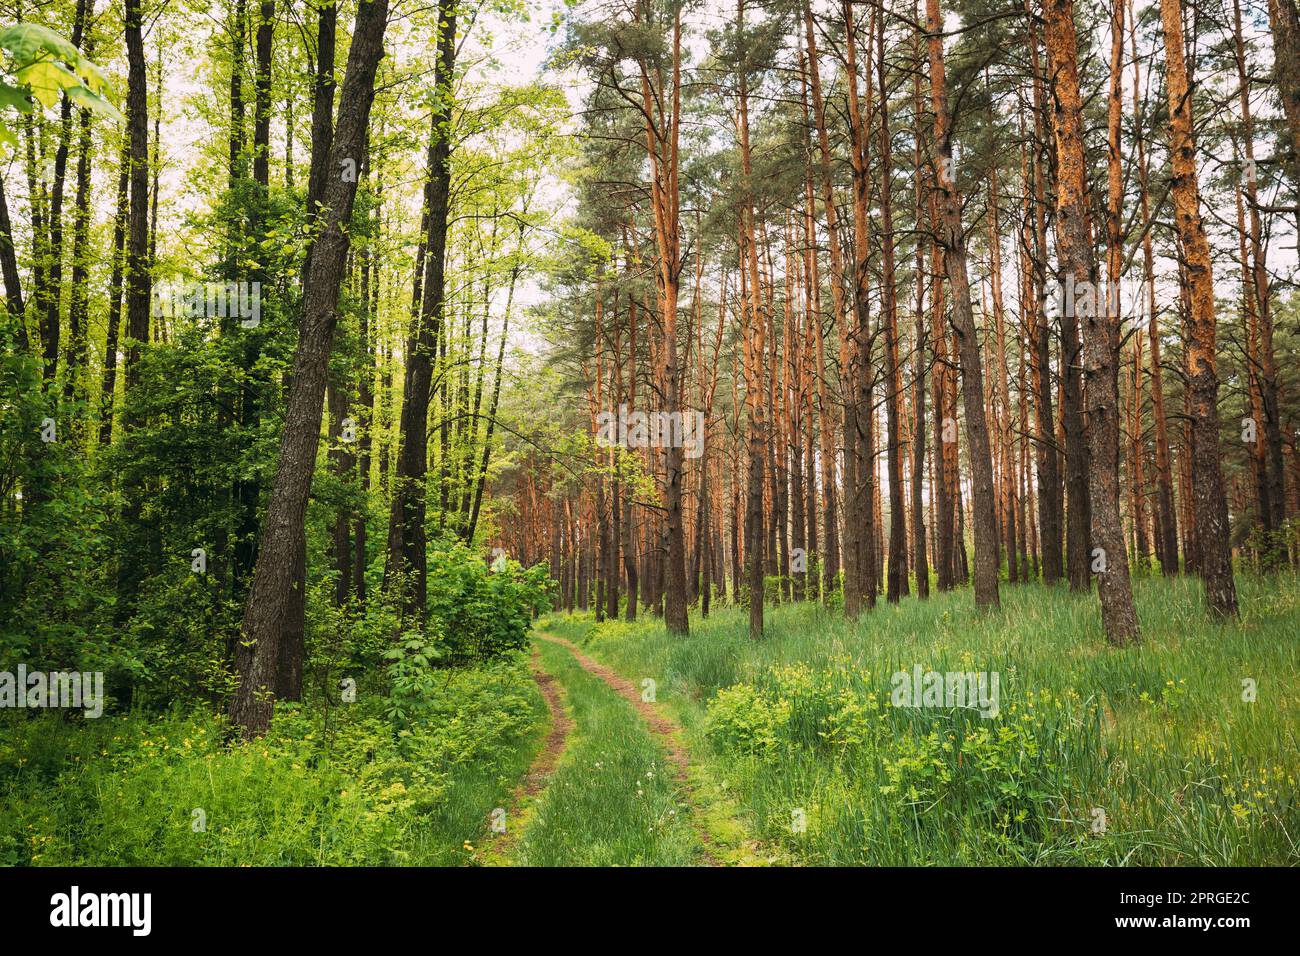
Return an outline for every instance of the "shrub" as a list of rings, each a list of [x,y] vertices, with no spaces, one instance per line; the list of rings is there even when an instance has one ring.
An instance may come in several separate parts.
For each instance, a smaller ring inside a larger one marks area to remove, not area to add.
[[[778,758],[783,748],[783,740],[791,715],[791,706],[787,700],[766,697],[749,684],[737,684],[719,691],[707,706],[707,733],[710,740],[721,750],[754,756],[766,761]]]
[[[29,865],[119,866],[452,864],[462,861],[464,840],[478,839],[487,823],[485,810],[528,758],[520,752],[537,723],[540,705],[524,660],[515,660],[442,673],[434,696],[425,701],[414,718],[397,724],[385,716],[386,698],[363,692],[355,704],[327,711],[281,703],[266,738],[227,745],[226,722],[210,713],[177,711],[158,717],[138,713],[73,723],[54,715],[0,714],[0,866]]]
[[[549,575],[544,564],[526,570],[515,561],[498,560],[493,571],[462,542],[444,543],[430,552],[428,579],[428,609],[431,619],[438,622],[445,637],[445,664],[460,664],[497,658],[526,648],[533,615],[547,608]]]

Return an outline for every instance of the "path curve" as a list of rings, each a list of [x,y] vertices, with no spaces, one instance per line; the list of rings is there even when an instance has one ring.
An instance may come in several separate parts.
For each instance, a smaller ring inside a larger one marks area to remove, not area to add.
[[[507,857],[513,850],[524,828],[522,821],[524,807],[543,790],[566,747],[574,722],[566,710],[564,692],[558,680],[551,674],[542,668],[538,652],[534,648],[529,663],[530,671],[545,702],[549,713],[550,729],[540,749],[512,795],[507,815],[507,832],[503,835],[496,835],[489,845],[490,862],[501,864],[508,863]]]
[[[583,669],[605,683],[634,707],[664,748],[675,779],[681,789],[694,804],[695,788],[688,776],[689,754],[682,740],[683,732],[679,724],[665,715],[650,703],[642,700],[640,692],[632,682],[612,669],[593,660],[584,654],[578,646],[566,639],[553,635],[535,632],[537,638],[563,647],[571,653]],[[715,843],[708,831],[693,819],[694,826],[703,846],[705,864],[709,866],[722,866],[715,853]]]

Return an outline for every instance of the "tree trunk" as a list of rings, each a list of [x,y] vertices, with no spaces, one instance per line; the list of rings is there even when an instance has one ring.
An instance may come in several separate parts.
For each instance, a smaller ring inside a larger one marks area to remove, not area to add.
[[[100,402],[99,443],[104,446],[110,443],[112,434],[117,371],[119,331],[121,326],[124,257],[126,240],[126,227],[128,214],[130,157],[129,138],[124,138],[123,147],[120,153],[116,211],[113,230],[113,259],[110,279],[105,353]]]
[[[882,316],[885,328],[885,376],[890,517],[888,558],[887,601],[896,604],[906,588],[908,572],[906,550],[906,511],[904,499],[901,423],[902,388],[899,367],[897,304],[895,277],[894,236],[891,205],[892,169],[892,142],[889,122],[885,59],[885,24],[882,16],[878,23],[876,40],[880,127],[879,134],[882,189],[879,198],[881,222],[882,268]]]
[[[1237,616],[1237,597],[1231,562],[1229,523],[1221,468],[1218,430],[1215,303],[1210,251],[1200,213],[1191,95],[1185,57],[1180,0],[1161,0],[1161,18],[1165,43],[1169,105],[1175,223],[1184,248],[1189,300],[1187,327],[1186,371],[1193,445],[1192,487],[1197,541],[1197,565],[1206,587],[1207,604],[1212,614],[1223,617]]]
[[[766,418],[762,384],[764,380],[765,328],[756,243],[755,212],[752,193],[747,194],[741,209],[740,233],[742,260],[747,271],[748,308],[744,310],[745,370],[746,401],[748,416],[748,481],[745,536],[745,556],[748,575],[749,599],[749,637],[760,640],[764,632],[764,545],[763,492],[766,451]],[[739,69],[738,125],[743,176],[747,183],[752,182],[748,114],[748,65],[742,53]],[[744,36],[744,0],[739,0],[737,7],[739,36]]]
[[[142,33],[142,15],[140,0],[125,0],[124,27],[128,58],[127,114],[130,151],[130,200],[127,258],[127,319],[128,331],[124,373],[125,382],[123,432],[134,431],[141,423],[141,411],[132,401],[132,393],[138,383],[141,348],[150,341],[151,276],[148,249],[148,195],[149,179],[148,156],[147,80]],[[130,535],[134,536],[139,528],[144,490],[137,478],[123,488],[123,521]],[[118,604],[122,614],[131,605],[143,573],[136,563],[124,562],[119,569]]]
[[[1273,75],[1282,103],[1288,137],[1283,159],[1300,207],[1300,21],[1295,0],[1268,0],[1268,16],[1274,43],[1274,60]],[[1300,226],[1300,211],[1296,216]]]
[[[311,268],[304,291],[304,313],[294,359],[278,465],[261,536],[258,560],[244,612],[237,658],[239,684],[231,709],[231,720],[247,734],[260,735],[268,728],[273,711],[281,635],[294,583],[295,554],[305,546],[306,507],[315,467],[330,354],[337,318],[338,295],[350,241],[348,229],[357,187],[356,177],[331,177],[324,193],[325,224],[314,245]],[[363,155],[378,63],[383,55],[383,40],[387,24],[388,0],[372,0],[359,6],[340,103],[339,119],[326,168],[337,171]]]
[[[1122,0],[1115,1],[1109,105],[1108,294],[1098,296],[1095,265],[1092,259],[1085,184],[1085,161],[1077,64],[1077,43],[1072,0],[1046,0],[1046,43],[1049,72],[1055,79],[1052,117],[1057,165],[1057,236],[1062,280],[1065,285],[1094,290],[1091,308],[1082,307],[1082,358],[1086,380],[1091,540],[1101,551],[1089,553],[1091,570],[1097,573],[1103,625],[1109,642],[1119,645],[1137,642],[1139,634],[1120,510],[1118,471],[1119,403],[1118,379],[1119,319],[1111,293],[1117,289],[1121,264],[1119,209],[1122,185],[1119,151],[1120,92],[1119,76],[1123,17]],[[1063,313],[1076,308],[1067,290]]]
[[[1152,415],[1155,427],[1154,452],[1157,487],[1157,555],[1164,577],[1178,574],[1178,524],[1174,501],[1172,468],[1163,390],[1163,375],[1160,334],[1154,284],[1154,258],[1149,195],[1149,169],[1142,126],[1139,122],[1135,127],[1137,142],[1137,161],[1140,211],[1143,234],[1143,279],[1147,296],[1148,340],[1150,351],[1150,387],[1152,399]],[[1139,104],[1139,78],[1136,39],[1131,33],[1131,48],[1134,65],[1134,115],[1141,115]]]
[[[945,270],[952,293],[952,319],[958,342],[972,484],[975,544],[974,590],[977,607],[999,607],[996,525],[992,468],[983,397],[984,389],[979,344],[975,327],[967,273],[965,236],[961,218],[961,201],[956,189],[952,157],[951,120],[948,107],[939,0],[927,0],[927,29],[929,49],[932,108],[935,116],[933,163],[942,212],[942,230],[938,241],[943,249]]]
[[[404,619],[421,628],[425,618],[427,598],[426,507],[428,458],[428,417],[434,363],[444,320],[446,253],[451,184],[450,145],[457,29],[455,0],[439,0],[438,23],[437,95],[434,106],[429,153],[429,212],[425,236],[426,254],[421,307],[408,340],[408,354],[399,433],[400,446],[391,506],[385,586],[398,589]]]
[[[925,316],[926,274],[925,265],[925,241],[920,229],[923,218],[924,203],[923,198],[924,165],[921,134],[918,129],[914,141],[913,171],[915,194],[915,217],[918,227],[916,255],[916,293],[914,377],[912,404],[915,419],[912,440],[912,510],[913,554],[917,596],[922,599],[929,598],[930,588],[926,524],[924,518],[924,493],[926,438],[925,392],[926,372],[925,349],[926,339]],[[919,118],[923,112],[919,70],[913,77],[913,115]],[[916,61],[920,63],[919,36],[914,36],[913,51]],[[935,281],[932,277],[931,288]]]
[[[811,4],[805,0],[804,7],[805,34],[808,53],[808,75],[814,122],[817,133],[824,209],[826,214],[831,272],[830,281],[832,296],[834,326],[842,328],[847,319],[844,297],[844,269],[837,207],[834,198],[830,147],[825,117]],[[826,385],[826,368],[823,325],[819,317],[815,327],[822,488],[825,499],[823,510],[823,599],[828,601],[838,582],[840,572],[839,505],[835,475],[833,410]]]
[[[677,351],[677,315],[681,254],[680,250],[679,139],[681,112],[681,10],[677,9],[674,16],[671,77],[671,94],[661,87],[653,93],[648,64],[641,62],[641,87],[647,149],[650,158],[651,190],[659,264],[659,287],[662,330],[662,370],[667,412],[670,416],[681,414],[681,380]],[[680,442],[671,441],[664,450],[665,579],[663,585],[665,625],[671,634],[688,634],[684,529],[682,508],[684,451]]]
[[[87,375],[88,278],[88,252],[90,221],[91,161],[91,110],[82,108],[78,118],[79,131],[77,153],[77,187],[74,202],[72,265],[69,311],[69,340],[65,363],[64,396],[74,400],[78,442],[83,441],[82,427],[88,412],[86,408]],[[94,0],[85,0],[85,18],[94,16]],[[93,43],[88,39],[85,45],[88,56],[93,51]]]
[[[1261,436],[1265,442],[1262,455],[1269,513],[1265,519],[1265,527],[1276,535],[1281,532],[1286,516],[1285,483],[1282,444],[1282,427],[1279,402],[1270,283],[1262,238],[1262,228],[1258,197],[1258,181],[1254,151],[1254,126],[1250,103],[1251,88],[1242,33],[1240,0],[1233,0],[1234,48],[1238,75],[1245,167],[1244,181],[1249,217],[1250,260],[1249,281],[1255,304],[1258,334],[1256,374],[1264,421],[1257,420],[1257,445]],[[1283,546],[1275,539],[1269,541],[1266,566],[1273,567],[1284,557]],[[1300,81],[1293,76],[1283,80],[1282,97],[1300,97]],[[1293,62],[1292,66],[1300,70],[1300,62]],[[1261,423],[1263,435],[1258,434]],[[1294,11],[1290,15],[1294,22]]]

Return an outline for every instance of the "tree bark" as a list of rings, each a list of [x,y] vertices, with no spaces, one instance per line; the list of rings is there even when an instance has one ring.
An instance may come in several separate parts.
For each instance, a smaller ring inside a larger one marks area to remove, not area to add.
[[[429,154],[429,197],[422,302],[410,335],[399,434],[400,447],[393,489],[388,540],[388,562],[385,574],[386,588],[397,588],[404,618],[422,629],[425,620],[427,597],[426,511],[428,458],[427,426],[434,365],[444,317],[446,257],[451,181],[450,155],[454,73],[456,57],[457,7],[454,0],[440,0],[436,90]]]
[[[141,346],[150,341],[150,300],[151,282],[148,257],[148,132],[146,67],[143,48],[141,0],[126,0],[125,17],[125,32],[128,60],[127,120],[130,149],[130,195],[127,258],[127,305],[128,345],[125,363],[125,382],[128,393],[136,383]]]
[[[120,155],[116,211],[114,219],[112,252],[113,258],[109,288],[106,342],[100,401],[99,443],[106,446],[111,442],[116,388],[119,334],[123,301],[123,278],[129,196],[129,176],[130,162],[129,139],[125,137]]]
[[[1085,182],[1085,165],[1073,0],[1046,0],[1046,46],[1054,93],[1053,124],[1057,169],[1057,237],[1062,280],[1067,289],[1093,290],[1091,307],[1075,306],[1085,298],[1073,301],[1067,290],[1062,315],[1079,307],[1087,410],[1088,479],[1092,542],[1101,550],[1089,553],[1089,568],[1097,574],[1103,625],[1109,642],[1120,646],[1140,640],[1120,509],[1118,472],[1119,402],[1118,378],[1119,318],[1111,293],[1117,290],[1121,265],[1119,206],[1122,199],[1122,181],[1119,152],[1120,88],[1119,77],[1123,16],[1122,0],[1115,0],[1108,119],[1109,144],[1107,229],[1108,241],[1108,282],[1105,295],[1099,295],[1091,249]]]
[[[1258,333],[1256,347],[1258,359],[1254,369],[1264,421],[1257,421],[1257,443],[1263,438],[1262,458],[1264,466],[1267,514],[1264,518],[1266,529],[1275,535],[1281,531],[1286,517],[1285,482],[1282,443],[1282,427],[1279,401],[1270,285],[1263,243],[1254,147],[1254,125],[1250,102],[1251,87],[1242,32],[1240,0],[1233,0],[1234,50],[1237,68],[1245,166],[1244,184],[1249,215],[1250,266],[1248,280],[1254,300]],[[1276,539],[1267,543],[1268,553],[1265,566],[1274,567],[1284,558],[1284,548]],[[1300,81],[1292,76],[1282,81],[1292,87],[1278,90],[1283,97],[1300,96],[1296,89]],[[1300,63],[1292,63],[1299,70]]]
[[[1180,0],[1161,0],[1161,19],[1165,43],[1167,88],[1169,101],[1175,225],[1182,242],[1188,286],[1186,369],[1193,452],[1192,487],[1197,545],[1197,568],[1205,584],[1208,608],[1215,617],[1237,617],[1237,598],[1231,559],[1227,506],[1220,462],[1215,307],[1210,251],[1199,209],[1200,198],[1197,175],[1191,92],[1185,59]]]
[[[882,186],[879,199],[881,220],[882,274],[882,307],[885,336],[885,375],[890,518],[887,572],[887,601],[897,603],[906,588],[908,571],[906,549],[906,510],[904,499],[901,423],[902,388],[899,367],[897,301],[891,192],[892,182],[892,141],[889,122],[885,59],[885,24],[882,16],[878,23],[876,39],[876,61],[879,95],[879,137]]]
[[[804,7],[805,34],[808,53],[808,73],[813,119],[817,132],[823,205],[826,215],[831,273],[830,277],[834,326],[842,328],[847,319],[844,297],[844,268],[837,208],[834,197],[830,148],[825,116],[811,4],[805,0]],[[837,586],[840,572],[839,503],[835,475],[835,463],[833,411],[826,383],[826,367],[823,326],[820,317],[815,324],[815,332],[822,492],[825,498],[823,509],[823,599],[827,601]]]
[[[1273,74],[1282,104],[1288,136],[1287,150],[1284,156],[1284,163],[1297,197],[1297,206],[1300,207],[1300,21],[1295,0],[1268,0],[1268,16],[1274,43],[1274,61]],[[1300,227],[1300,212],[1296,217]]]
[[[294,583],[295,554],[305,546],[306,509],[317,457],[329,359],[337,318],[338,295],[350,242],[349,228],[357,186],[356,177],[330,178],[325,191],[325,223],[316,241],[304,297],[304,313],[294,359],[278,465],[261,537],[257,564],[244,612],[236,661],[240,682],[231,707],[231,720],[247,734],[259,735],[267,730],[273,713],[281,635]],[[374,90],[375,73],[382,55],[388,8],[388,0],[372,0],[359,6],[340,103],[338,124],[326,168],[337,171],[363,154]]]
[[[942,229],[938,240],[943,250],[945,270],[952,293],[952,320],[958,343],[972,485],[975,545],[974,588],[977,607],[999,607],[996,525],[992,468],[984,403],[983,372],[969,289],[964,228],[961,219],[961,204],[955,182],[952,157],[951,120],[948,104],[939,0],[926,0],[932,107],[934,115],[934,173],[940,196]]]

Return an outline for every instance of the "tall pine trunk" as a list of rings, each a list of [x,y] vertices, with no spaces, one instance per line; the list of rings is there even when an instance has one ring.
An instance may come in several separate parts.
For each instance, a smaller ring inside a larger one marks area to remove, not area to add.
[[[1091,307],[1081,308],[1082,358],[1085,376],[1089,470],[1088,479],[1092,542],[1100,550],[1089,553],[1089,568],[1097,574],[1103,624],[1108,640],[1119,645],[1137,642],[1139,635],[1120,509],[1118,469],[1120,408],[1118,384],[1119,318],[1111,292],[1118,289],[1121,264],[1119,209],[1122,185],[1119,151],[1120,91],[1119,77],[1123,16],[1122,0],[1117,0],[1112,25],[1112,68],[1109,105],[1108,281],[1105,295],[1098,295],[1095,264],[1092,258],[1085,183],[1086,175],[1073,0],[1046,0],[1046,43],[1049,71],[1055,77],[1053,123],[1057,170],[1057,232],[1061,277],[1067,288],[1092,289]],[[1066,313],[1086,301],[1082,295],[1072,302],[1067,290],[1064,306]]]
[[[927,29],[930,59],[931,100],[934,118],[933,166],[940,199],[941,227],[939,243],[943,249],[945,271],[952,294],[952,323],[957,337],[971,477],[975,543],[974,588],[977,607],[999,607],[995,496],[989,440],[984,404],[983,372],[968,280],[965,236],[961,216],[961,201],[956,188],[952,156],[951,119],[948,103],[939,0],[927,0]]]
[[[1231,562],[1230,532],[1220,458],[1214,288],[1210,250],[1201,216],[1190,84],[1185,60],[1181,0],[1161,0],[1160,7],[1166,57],[1166,81],[1169,103],[1175,225],[1182,243],[1188,288],[1186,368],[1193,462],[1191,477],[1195,524],[1197,568],[1205,584],[1207,603],[1213,616],[1236,617],[1237,597]]]

